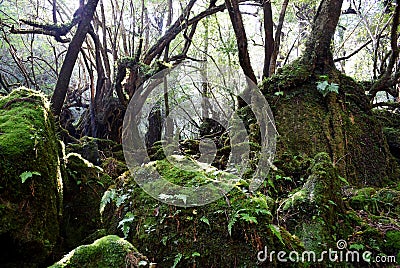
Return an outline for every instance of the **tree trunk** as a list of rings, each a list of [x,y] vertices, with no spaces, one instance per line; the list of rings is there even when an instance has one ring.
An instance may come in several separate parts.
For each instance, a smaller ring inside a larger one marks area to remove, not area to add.
[[[263,78],[265,78],[269,77],[269,71],[271,63],[271,59],[275,48],[274,47],[273,29],[273,25],[272,10],[271,1],[267,0],[265,0],[263,4],[264,22],[265,41],[265,45],[264,52],[265,52],[264,59]]]
[[[64,61],[59,74],[53,95],[51,99],[51,104],[53,112],[56,116],[60,115],[61,111],[67,92],[70,80],[74,67],[76,61],[80,50],[88,32],[90,28],[90,23],[92,19],[97,6],[99,0],[89,0],[83,9],[81,16],[81,21],[80,21],[76,32],[70,43],[67,51],[65,57]]]
[[[239,63],[243,70],[245,75],[252,81],[257,85],[257,80],[250,62],[250,55],[249,57],[247,38],[242,18],[239,8],[238,1],[236,0],[226,0],[225,2],[235,34],[237,42],[239,58]]]
[[[341,12],[341,7],[344,0],[322,0],[315,16],[311,33],[306,43],[305,52],[303,56],[303,63],[311,65],[316,73],[322,74],[334,68],[334,63],[331,48],[331,44],[338,22]]]

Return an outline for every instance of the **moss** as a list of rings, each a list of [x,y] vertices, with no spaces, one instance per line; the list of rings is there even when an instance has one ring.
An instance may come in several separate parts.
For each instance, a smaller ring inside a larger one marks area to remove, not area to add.
[[[388,185],[398,180],[399,170],[397,164],[393,161],[379,123],[371,112],[370,105],[360,85],[350,78],[334,71],[328,74],[330,82],[339,84],[339,94],[330,93],[325,98],[317,91],[317,82],[322,79],[309,73],[307,66],[302,66],[298,62],[285,68],[282,73],[265,80],[263,92],[269,103],[274,114],[277,130],[280,135],[278,139],[276,159],[280,159],[287,152],[293,155],[303,154],[307,157],[312,157],[319,152],[327,152],[338,169],[340,175],[346,178],[350,183],[359,187]],[[279,91],[285,92],[283,96],[273,94]]]
[[[396,230],[397,231],[392,230],[394,231],[388,231],[386,234],[386,244],[392,249],[399,251],[400,249],[400,231]]]
[[[349,200],[349,204],[353,209],[358,210],[363,210],[375,215],[380,215],[384,213],[386,215],[397,219],[400,215],[400,192],[398,191],[386,188],[378,189],[368,187],[356,190]]]
[[[400,127],[398,128],[385,127],[384,129],[383,127],[383,131],[386,137],[389,147],[390,150],[394,157],[396,157],[399,162],[400,160]]]
[[[102,167],[105,173],[112,178],[115,179],[121,175],[123,173],[128,170],[128,168],[125,163],[118,160],[114,158],[110,157],[103,160]]]
[[[74,153],[70,153],[65,157],[66,169],[68,175],[65,179],[64,196],[64,214],[62,228],[61,232],[64,240],[64,249],[69,250],[77,246],[89,235],[101,227],[101,220],[99,210],[101,197],[104,192],[113,181],[108,175],[104,173],[102,169],[85,159],[80,154]]]
[[[97,268],[120,267],[133,267],[146,266],[148,263],[147,258],[140,254],[134,246],[125,240],[114,235],[106,236],[95,241],[92,244],[80,246],[73,250],[59,261],[50,267],[55,268],[68,267],[72,268],[77,267]]]
[[[337,170],[333,166],[328,154],[324,153],[319,153],[314,158],[309,169],[309,176],[303,187],[297,190],[281,203],[281,209],[277,211],[281,216],[280,220],[285,223],[288,230],[299,237],[303,242],[306,250],[312,250],[319,253],[330,246],[333,246],[335,242],[335,234],[338,235],[338,221],[343,220],[344,206],[341,199],[340,185],[340,181],[337,174]],[[345,230],[340,231],[345,233]]]
[[[49,103],[44,95],[36,91],[21,88],[13,91],[10,95],[0,99],[0,183],[0,240],[2,241],[0,249],[0,263],[11,266],[22,266],[28,263],[31,268],[44,263],[52,251],[59,236],[59,218],[61,213],[62,193],[62,180],[58,153],[60,145],[55,134],[53,117],[49,109]],[[34,175],[22,183],[20,176],[25,171],[34,172],[41,175]]]
[[[273,209],[275,201],[260,192],[251,194],[248,191],[248,183],[242,180],[221,198],[214,202],[200,207],[190,208],[174,207],[161,203],[147,195],[136,183],[130,175],[126,174],[120,178],[117,187],[108,191],[115,193],[112,198],[112,204],[106,207],[103,217],[103,221],[108,224],[108,232],[126,234],[129,240],[138,246],[139,251],[148,256],[151,261],[166,267],[172,266],[178,253],[183,255],[177,266],[182,267],[194,266],[199,267],[211,267],[217,265],[228,267],[236,266],[243,267],[256,267],[257,263],[257,252],[267,247],[279,250],[302,249],[301,242],[281,227],[273,227]],[[164,170],[166,177],[178,184],[180,179],[187,182],[187,178],[194,178],[207,179],[207,172],[200,168],[196,171],[181,171],[175,170],[168,165],[159,171]],[[151,165],[160,167],[168,164],[163,161],[156,161]],[[272,227],[279,236],[271,231]],[[181,161],[193,161],[185,158]],[[164,193],[169,193],[167,188]]]
[[[122,150],[122,146],[110,140],[96,138],[84,136],[76,143],[72,143],[68,144],[66,149],[67,153],[71,153],[71,152],[80,154],[82,157],[95,164],[98,165],[107,158],[114,158],[119,161],[125,161],[124,156]]]

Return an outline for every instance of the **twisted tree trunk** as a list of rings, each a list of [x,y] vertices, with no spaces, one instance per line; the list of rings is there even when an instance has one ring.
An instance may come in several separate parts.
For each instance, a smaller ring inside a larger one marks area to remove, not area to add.
[[[88,0],[87,4],[83,8],[80,21],[76,32],[70,43],[67,51],[65,57],[64,61],[59,74],[53,95],[51,99],[51,104],[53,112],[56,116],[60,115],[61,111],[67,92],[71,76],[82,45],[90,28],[90,24],[97,6],[99,0]]]
[[[340,17],[343,0],[322,0],[320,4],[315,17],[310,35],[306,43],[305,52],[302,59],[304,64],[309,64],[316,73],[325,73],[334,68],[334,63],[331,48],[331,43]]]

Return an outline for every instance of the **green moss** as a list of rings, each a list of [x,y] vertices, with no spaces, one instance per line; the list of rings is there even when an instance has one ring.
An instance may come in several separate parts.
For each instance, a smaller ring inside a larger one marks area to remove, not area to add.
[[[54,247],[59,236],[59,218],[61,213],[62,193],[62,182],[60,166],[60,160],[58,154],[60,145],[55,134],[53,118],[49,108],[49,103],[44,95],[36,91],[20,88],[4,98],[0,98],[0,194],[1,198],[0,205],[0,239],[3,245],[0,249],[0,263],[11,265],[22,266],[27,263],[32,267],[42,264],[50,254]],[[32,176],[22,183],[20,176],[25,171],[41,174]]]
[[[371,188],[369,187],[356,190],[349,200],[349,203],[352,208],[356,210],[363,210],[376,215],[380,215],[383,213],[388,216],[396,218],[400,216],[400,191],[385,188],[379,189]]]
[[[328,94],[325,98],[317,91],[317,82],[321,79],[307,72],[307,67],[302,68],[298,62],[285,68],[283,72],[268,79],[264,84],[264,94],[271,106],[279,135],[276,158],[281,159],[286,152],[296,156],[302,154],[308,157],[312,157],[317,153],[323,151],[328,153],[338,169],[340,175],[348,180],[350,184],[356,185],[360,187],[388,185],[398,180],[399,170],[397,164],[393,161],[379,122],[371,113],[369,102],[359,84],[350,78],[336,72],[329,73],[330,81],[339,84],[339,94]],[[285,92],[283,96],[273,94],[279,91]]]
[[[386,234],[386,243],[389,247],[393,249],[400,250],[400,231],[396,231],[398,230],[394,231],[388,231]]]
[[[67,267],[72,268],[77,267],[97,268],[122,267],[135,267],[144,266],[148,264],[147,258],[140,254],[134,246],[125,240],[114,235],[110,235],[99,239],[89,245],[80,246],[73,250],[62,259],[50,267],[55,268]]]
[[[193,208],[184,208],[171,206],[161,203],[147,195],[136,183],[130,175],[126,174],[119,178],[120,185],[109,191],[115,193],[112,198],[112,206],[108,205],[104,211],[103,222],[109,224],[108,231],[120,233],[124,230],[129,240],[138,246],[139,250],[160,265],[167,267],[171,267],[177,254],[183,254],[178,267],[210,267],[216,264],[226,266],[255,267],[257,263],[257,252],[267,246],[278,250],[282,249],[302,249],[301,242],[281,227],[273,227],[273,208],[276,202],[262,193],[248,193],[248,182],[242,180],[220,199],[204,206]],[[196,173],[200,173],[207,178],[207,173],[201,168],[196,172],[181,171],[180,174],[164,161],[156,161],[152,165],[165,165],[165,175],[178,184],[180,179],[184,181],[188,178],[196,178]],[[272,227],[278,234],[271,232]],[[193,161],[186,158],[181,161]],[[187,174],[189,177],[179,177]],[[169,193],[166,188],[164,193]],[[115,209],[110,209],[113,205]]]
[[[104,192],[113,181],[103,170],[82,157],[79,153],[70,153],[65,157],[66,169],[68,175],[65,179],[64,196],[64,214],[62,228],[62,234],[64,241],[63,245],[65,249],[69,250],[81,244],[84,239],[101,227],[101,219],[99,211],[101,197]]]
[[[333,166],[328,154],[324,153],[319,153],[314,158],[309,169],[309,176],[303,187],[297,190],[286,199],[282,203],[278,212],[281,216],[280,220],[286,223],[288,231],[298,236],[303,242],[306,250],[312,250],[319,252],[335,244],[335,237],[341,232],[345,232],[348,230],[339,230],[338,222],[343,220],[344,207],[341,198],[340,186],[341,182],[337,174],[337,170]]]

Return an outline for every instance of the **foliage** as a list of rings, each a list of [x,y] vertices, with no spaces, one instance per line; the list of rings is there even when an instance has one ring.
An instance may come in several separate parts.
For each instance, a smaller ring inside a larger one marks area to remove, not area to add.
[[[20,174],[21,182],[24,183],[25,183],[26,180],[30,178],[34,175],[41,176],[41,173],[40,172],[32,171],[34,172],[26,171]]]
[[[320,76],[321,79],[325,79],[322,81],[318,81],[317,84],[317,89],[325,98],[328,93],[333,92],[337,94],[339,93],[339,85],[335,83],[329,83],[328,80],[328,76]]]

